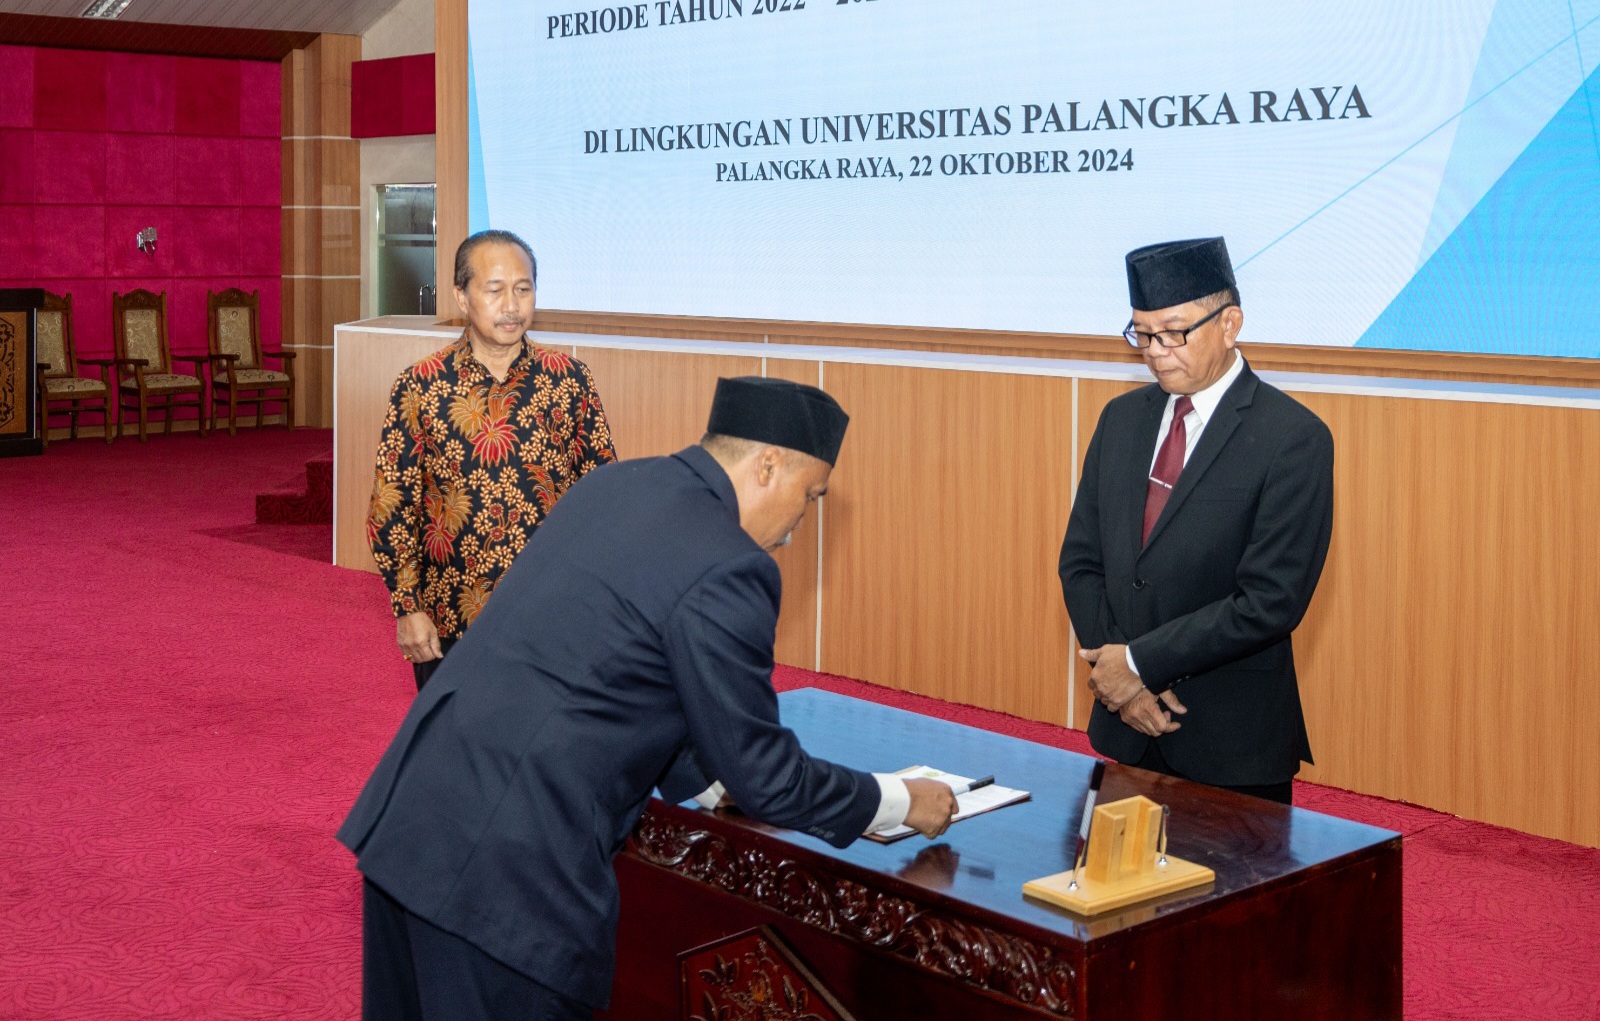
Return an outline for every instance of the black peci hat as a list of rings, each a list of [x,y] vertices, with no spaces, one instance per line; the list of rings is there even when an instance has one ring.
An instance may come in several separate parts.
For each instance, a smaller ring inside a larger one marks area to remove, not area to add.
[[[784,380],[758,377],[718,378],[707,429],[710,433],[767,443],[812,455],[832,465],[836,463],[849,418],[836,401],[821,389]]]
[[[1127,254],[1126,263],[1131,307],[1139,311],[1154,311],[1184,304],[1236,286],[1228,251],[1223,237],[1214,237],[1170,242],[1141,247]]]

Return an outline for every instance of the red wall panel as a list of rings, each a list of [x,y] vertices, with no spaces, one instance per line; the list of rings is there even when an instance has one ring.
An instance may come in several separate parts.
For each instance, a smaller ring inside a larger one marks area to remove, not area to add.
[[[171,205],[176,201],[175,139],[169,134],[111,134],[108,139],[105,201],[114,204]]]
[[[240,223],[239,271],[244,274],[259,277],[273,277],[281,272],[281,246],[282,214],[279,208],[258,207],[239,209]]]
[[[101,132],[34,131],[34,201],[44,203],[103,203],[105,199],[105,177],[108,134]]]
[[[283,185],[282,156],[282,144],[277,136],[271,138],[242,138],[237,141],[240,204],[281,206]]]
[[[281,349],[282,323],[282,303],[275,298],[281,287],[281,279],[274,270],[274,275],[267,275],[257,278],[245,278],[236,284],[247,292],[260,291],[260,329],[264,347],[275,350]],[[272,367],[280,367],[280,363],[272,363]]]
[[[169,282],[168,297],[169,337],[174,350],[204,350],[206,346],[206,296],[208,289],[221,290],[213,282],[201,279],[175,279]]]
[[[106,92],[105,55],[101,52],[40,49],[35,52],[33,89],[34,97],[34,127],[62,130],[100,131],[106,128]]]
[[[176,66],[172,58],[145,54],[106,53],[105,57],[106,79],[108,84],[106,126],[111,131],[167,135],[174,131],[176,100]]]
[[[111,319],[110,296],[114,283],[103,277],[96,278],[37,281],[30,286],[43,286],[54,292],[72,294],[74,304],[74,333],[77,352],[80,357],[111,357],[114,347],[111,337]]]
[[[79,355],[96,358],[111,353],[110,294],[140,287],[169,293],[169,336],[176,351],[201,351],[206,347],[205,293],[233,286],[261,291],[263,341],[275,349],[281,339],[281,70],[277,63],[0,46],[0,218],[0,279],[10,286],[36,286],[73,295]],[[148,225],[158,228],[159,239],[154,256],[136,250],[135,234]]]
[[[31,127],[33,122],[34,94],[34,52],[32,48],[0,45],[0,127]]]
[[[199,137],[180,136],[175,139],[177,169],[176,180],[176,200],[179,205],[241,205],[238,142],[237,138]]]
[[[352,67],[352,136],[357,138],[388,137],[400,135],[402,123],[401,82],[401,63],[397,58],[357,61]]]
[[[174,131],[179,134],[225,136],[238,136],[240,127],[241,78],[238,61],[211,60],[199,58],[173,58],[176,65],[176,117]]]
[[[99,277],[106,274],[106,207],[102,205],[79,206],[38,204],[34,206],[34,261],[33,274],[40,278],[40,287],[50,278]]]
[[[18,268],[34,265],[33,238],[33,221],[32,210],[24,205],[0,206],[0,274],[11,276]]]
[[[212,281],[219,277],[237,273],[239,266],[239,224],[240,210],[236,207],[195,207],[175,210],[171,255],[174,276]]]
[[[281,113],[282,97],[280,64],[261,62],[241,62],[239,95],[240,111],[239,133],[244,136],[277,139],[281,136]]]
[[[175,207],[163,204],[144,206],[107,206],[106,232],[107,248],[105,275],[117,281],[120,288],[122,280],[144,278],[154,274],[169,275],[173,272],[171,249],[177,239],[173,219]],[[158,228],[158,241],[155,255],[139,251],[136,242],[137,233],[150,225]]]
[[[365,138],[435,133],[434,55],[430,53],[356,62],[352,67],[352,137]]]
[[[402,103],[402,134],[434,134],[436,129],[435,78],[435,62],[433,53],[404,58],[401,87]]]
[[[0,128],[0,153],[4,153],[4,158],[0,158],[0,203],[28,204],[34,200],[34,134],[31,130]],[[0,274],[6,273],[5,269],[0,269]]]

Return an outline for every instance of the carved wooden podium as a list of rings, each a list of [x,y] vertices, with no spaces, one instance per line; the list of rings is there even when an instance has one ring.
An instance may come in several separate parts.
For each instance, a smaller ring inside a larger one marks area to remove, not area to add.
[[[42,424],[39,413],[40,372],[36,363],[36,310],[44,305],[44,291],[36,288],[0,289],[0,457],[41,454],[43,450]]]
[[[787,946],[781,935],[765,925],[681,954],[682,1021],[856,1021]]]
[[[1215,882],[1088,918],[1023,894],[1025,881],[1069,869],[1092,760],[1078,755],[812,689],[780,695],[784,720],[813,754],[877,772],[924,760],[965,775],[995,774],[998,782],[1033,791],[1033,800],[957,823],[935,844],[918,838],[888,845],[861,840],[843,850],[727,812],[716,813],[653,802],[615,867],[623,890],[617,978],[610,1017],[619,1021],[679,1021],[685,1005],[680,956],[763,926],[779,934],[821,989],[861,1021],[907,1018],[928,1021],[1161,1018],[1295,1021],[1397,1021],[1401,1016],[1401,849],[1395,833],[1118,766],[1109,767],[1100,796],[1108,802],[1140,793],[1172,808],[1171,852],[1215,871]]]

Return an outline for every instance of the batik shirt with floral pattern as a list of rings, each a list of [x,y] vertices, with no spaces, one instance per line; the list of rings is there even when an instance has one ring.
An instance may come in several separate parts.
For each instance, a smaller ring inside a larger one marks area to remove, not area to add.
[[[373,555],[390,591],[394,616],[426,611],[442,637],[458,637],[480,612],[495,584],[564,491],[588,470],[616,459],[608,427],[589,368],[572,356],[528,343],[500,382],[475,358],[465,334],[461,340],[408,368],[394,383],[380,441],[367,532]]]

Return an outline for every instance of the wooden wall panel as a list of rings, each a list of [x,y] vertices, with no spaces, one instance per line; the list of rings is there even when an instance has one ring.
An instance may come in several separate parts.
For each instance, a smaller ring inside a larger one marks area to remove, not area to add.
[[[436,199],[437,291],[437,313],[445,319],[456,313],[452,287],[453,265],[456,250],[469,232],[468,35],[467,0],[434,0],[435,25]],[[537,251],[537,239],[530,239]]]
[[[1296,640],[1316,765],[1304,778],[1401,799],[1528,831],[1600,846],[1600,763],[1591,724],[1600,706],[1595,680],[1600,677],[1600,546],[1591,511],[1600,505],[1600,414],[1573,409],[1305,394],[1301,399],[1331,424],[1336,440],[1336,524],[1330,559],[1315,602]]]
[[[331,207],[347,210],[352,206],[359,206],[359,171],[360,159],[359,140],[347,138],[310,137],[296,140],[298,181],[304,179],[305,190],[297,196],[307,201],[295,204],[312,207]]]
[[[319,134],[337,142],[345,149],[344,143],[351,138],[351,98],[352,65],[361,59],[361,36],[328,33],[320,35],[307,49],[316,56],[320,66],[316,81]],[[341,175],[339,181],[358,179],[358,175],[351,176]],[[357,147],[355,161],[359,167],[359,151]]]
[[[1593,526],[1600,488],[1600,411],[1359,395],[1298,395],[1330,424],[1336,440],[1336,524],[1330,561],[1295,648],[1317,764],[1304,778],[1399,799],[1539,834],[1600,846],[1600,762],[1588,724],[1599,712],[1600,531]],[[821,540],[821,670],[1055,722],[1084,723],[1091,703],[1073,651],[1055,569],[1076,473],[1103,404],[1137,383],[832,363],[822,366],[822,383],[852,413],[852,426],[824,506],[777,556],[786,577],[779,660],[809,667],[817,662],[817,542]],[[760,372],[760,359],[584,347],[625,456],[673,451],[700,435],[716,374]],[[352,549],[365,557],[361,526],[377,429],[341,402],[339,435],[341,504],[338,531],[342,564]],[[380,417],[389,378],[443,339],[387,335],[375,328],[358,364],[339,360],[346,388],[366,372],[366,400]],[[817,363],[766,359],[768,373],[815,382]],[[351,427],[371,431],[358,452],[349,447]]]
[[[358,330],[342,329],[335,354],[337,374],[342,383],[338,391],[338,428],[335,433],[335,474],[336,512],[334,526],[334,564],[376,573],[365,533],[365,517],[372,488],[377,447],[393,381],[409,366],[452,342],[448,337],[389,333],[380,328]],[[415,328],[428,322],[420,317],[406,325]]]
[[[1083,379],[1078,381],[1077,430],[1078,442],[1071,468],[1074,493],[1081,471],[1084,455],[1104,407],[1114,398],[1137,388],[1144,384],[1101,380]],[[1079,649],[1075,635],[1071,635],[1069,679],[1073,692],[1071,726],[1086,730],[1093,703],[1093,696],[1087,688],[1089,669],[1076,658]],[[1057,572],[1055,597],[1064,604]],[[1065,524],[1063,520],[1062,536],[1058,537],[1057,559],[1053,561],[1053,567],[1059,563],[1059,539],[1064,538]]]
[[[852,416],[852,426],[826,502],[822,581],[822,667],[831,672],[1040,720],[1066,723],[1068,624],[1054,569],[1069,508],[1072,449],[1072,385],[1069,379],[828,363],[823,383]]]
[[[283,303],[283,346],[296,352],[297,424],[325,427],[333,423],[333,326],[360,318],[359,143],[349,137],[350,66],[360,58],[361,39],[355,36],[323,35],[283,59],[283,214],[282,221]]]
[[[610,424],[618,455],[622,459],[670,454],[698,441],[704,432],[717,376],[760,375],[760,359],[577,347],[577,357],[590,367]]]
[[[360,209],[341,206],[318,209],[316,229],[320,240],[319,253],[321,272],[325,277],[336,278],[343,282],[355,281],[358,285],[361,269],[360,241],[361,219]]]
[[[779,622],[775,655],[777,662],[812,669],[821,669],[816,654],[818,561],[819,540],[825,523],[827,497],[807,512],[805,519],[793,534],[790,544],[773,553],[783,577],[783,599]],[[768,359],[766,376],[819,386],[820,366],[815,362]],[[846,456],[851,441],[848,433],[841,456]]]

